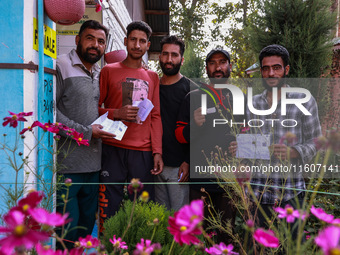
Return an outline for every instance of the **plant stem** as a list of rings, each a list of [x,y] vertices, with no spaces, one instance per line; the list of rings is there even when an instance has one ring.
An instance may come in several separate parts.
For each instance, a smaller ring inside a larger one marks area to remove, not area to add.
[[[123,241],[126,234],[128,230],[131,226],[131,222],[132,222],[133,215],[135,208],[137,197],[137,190],[135,190],[134,193],[134,199],[132,207],[130,216],[129,221],[127,227],[124,232],[121,238],[122,240]]]
[[[173,247],[174,249],[175,239],[173,239],[170,249],[168,255],[171,255],[172,253]]]
[[[326,169],[323,170],[325,171],[321,171],[320,175],[314,189],[312,194],[308,205],[306,210],[308,213],[310,209],[316,196],[318,190],[322,181],[324,175],[326,171]],[[297,241],[297,245],[296,254],[300,254],[301,244],[303,230],[307,220],[307,216],[302,223],[300,231],[298,233]],[[332,149],[328,148],[325,154],[323,165],[326,165],[328,161],[331,154],[331,150]]]
[[[185,251],[188,246],[189,245],[185,245],[185,246],[182,250],[179,255],[182,255],[184,251]]]

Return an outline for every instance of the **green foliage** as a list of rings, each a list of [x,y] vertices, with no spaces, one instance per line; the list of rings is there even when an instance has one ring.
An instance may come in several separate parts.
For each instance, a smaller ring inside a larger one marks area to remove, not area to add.
[[[258,12],[259,0],[243,0],[236,3],[228,2],[223,6],[221,6],[216,3],[212,3],[212,13],[216,18],[212,20],[215,26],[211,31],[212,33],[212,38],[216,38],[216,40],[224,41],[226,46],[231,49],[231,62],[233,66],[231,76],[235,78],[240,78],[249,77],[245,71],[248,67],[252,66],[257,60],[256,56],[250,46],[250,42],[247,33],[246,33],[248,25],[252,23]],[[227,31],[225,29],[225,24],[228,23],[229,27]]]
[[[250,42],[253,49],[257,54],[264,47],[271,44],[280,44],[286,47],[290,53],[291,61],[291,67],[289,76],[293,78],[316,78],[321,76],[323,68],[330,64],[332,53],[332,44],[331,40],[334,34],[336,23],[335,15],[331,11],[331,0],[267,0],[262,2],[262,8],[263,12],[258,13],[258,17],[254,18],[249,30]]]
[[[206,33],[202,28],[206,21],[207,10],[209,10],[208,0],[174,0],[170,2],[170,30],[175,34],[179,34],[183,38],[186,43],[193,42],[197,43],[197,46],[200,48],[209,44],[209,42],[206,38]]]
[[[187,77],[190,78],[202,78],[205,71],[205,65],[204,61],[195,50],[195,45],[192,43],[188,43],[187,48],[184,54],[184,63],[181,69],[181,73]]]
[[[318,78],[324,73],[324,69],[331,64],[332,50],[332,40],[336,23],[335,15],[331,11],[331,0],[267,0],[262,3],[262,8],[263,12],[259,13],[253,20],[248,29],[251,47],[257,54],[266,46],[272,44],[280,44],[287,48],[290,54],[290,65],[289,78]],[[319,116],[325,116],[329,108],[330,102],[327,86],[323,86],[317,82],[305,82],[306,80],[298,85],[309,90],[316,99],[319,109]]]
[[[167,229],[168,225],[168,218],[174,213],[165,209],[165,206],[150,201],[149,203],[137,202],[134,210],[133,219],[131,225],[123,239],[127,244],[129,248],[128,252],[131,253],[135,249],[135,245],[140,242],[140,238],[148,239],[152,239],[152,243],[160,243],[162,246],[162,254],[168,254],[173,238],[173,237]],[[127,227],[130,217],[133,203],[128,199],[115,215],[104,222],[104,234],[101,241],[105,246],[110,253],[114,250],[109,240],[115,235],[121,238]],[[183,254],[193,254],[195,249],[194,245],[186,248]],[[174,248],[173,254],[179,254],[183,248],[176,244]],[[156,226],[153,222],[156,217],[160,221]]]

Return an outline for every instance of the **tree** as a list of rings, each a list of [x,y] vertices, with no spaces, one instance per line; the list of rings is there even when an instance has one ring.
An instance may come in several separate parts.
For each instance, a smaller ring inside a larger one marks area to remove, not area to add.
[[[214,28],[210,30],[212,31],[212,38],[216,38],[216,40],[224,41],[225,45],[226,46],[231,49],[231,61],[233,65],[233,71],[231,74],[232,77],[239,78],[249,77],[245,70],[256,62],[256,54],[252,51],[246,30],[256,16],[259,9],[259,0],[241,0],[237,3],[227,2],[222,6],[214,2],[211,7],[211,13],[217,17],[213,20]],[[224,25],[227,21],[229,25],[229,29],[226,32]]]
[[[332,44],[331,40],[333,36],[336,23],[336,17],[331,11],[331,0],[265,0],[261,8],[264,12],[258,13],[258,17],[254,19],[254,23],[250,25],[249,36],[251,45],[254,51],[258,53],[264,47],[271,44],[280,44],[287,48],[290,54],[291,62],[290,77],[307,78],[320,77],[325,67],[331,63],[332,48]]]
[[[336,17],[331,8],[332,4],[332,0],[264,0],[262,8],[263,12],[259,14],[254,23],[250,25],[249,36],[251,44],[255,52],[259,52],[264,47],[271,44],[280,44],[287,48],[290,54],[290,68],[289,77],[294,78],[319,78],[324,73],[324,69],[328,67],[331,63],[334,32],[336,25]],[[315,80],[300,80],[294,86],[307,88],[317,100],[319,111],[319,116],[323,119],[329,108],[330,102],[327,87],[324,81],[315,82]]]
[[[202,28],[206,21],[206,15],[209,14],[209,7],[208,0],[174,0],[170,2],[170,12],[171,16],[170,21],[170,31],[175,34],[179,34],[184,39],[185,43],[189,43],[193,42],[196,46],[201,49],[209,43],[209,41],[205,40],[206,34]]]
[[[190,78],[202,78],[204,73],[205,67],[204,60],[199,55],[196,51],[196,47],[198,47],[192,42],[188,42],[187,45],[186,50],[184,54],[184,63],[181,69],[181,73],[187,77]]]

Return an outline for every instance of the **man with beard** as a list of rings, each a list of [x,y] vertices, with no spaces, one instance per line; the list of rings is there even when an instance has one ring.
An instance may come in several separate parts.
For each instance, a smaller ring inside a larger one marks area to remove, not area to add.
[[[164,167],[163,172],[155,177],[155,181],[165,183],[170,182],[170,184],[159,184],[155,185],[155,198],[157,202],[164,205],[169,209],[178,210],[184,205],[189,203],[189,187],[187,184],[175,185],[176,182],[187,182],[189,175],[189,162],[184,161],[189,154],[188,145],[182,144],[178,142],[175,136],[176,123],[182,101],[190,89],[190,80],[182,75],[179,71],[184,60],[183,56],[185,48],[184,42],[179,38],[175,36],[167,36],[160,41],[161,51],[159,58],[159,62],[164,75],[160,78],[160,105],[163,130],[163,135],[162,142]]]
[[[98,185],[89,185],[85,183],[99,183],[99,171],[101,167],[101,142],[100,138],[105,138],[112,139],[113,134],[103,131],[101,125],[91,125],[98,117],[99,83],[99,67],[96,63],[104,54],[108,32],[107,28],[96,21],[90,20],[83,23],[75,40],[77,47],[67,54],[59,56],[57,60],[56,107],[57,112],[56,117],[57,121],[83,134],[83,139],[89,140],[89,146],[78,146],[75,140],[66,141],[67,135],[63,133],[58,144],[60,152],[58,155],[58,163],[61,168],[58,172],[60,179],[71,179],[73,183],[80,183],[69,187],[68,195],[66,198],[67,188],[63,187],[57,190],[57,212],[64,214],[65,198],[67,201],[65,212],[69,214],[72,219],[68,227],[70,229],[64,239],[74,242],[80,237],[84,237],[92,233],[98,202]],[[71,248],[74,243],[66,242],[66,247]],[[82,228],[73,229],[78,226]]]
[[[294,104],[288,104],[286,116],[281,113],[281,92],[282,88],[289,88],[284,79],[289,72],[289,53],[285,47],[278,45],[269,45],[260,51],[259,60],[261,69],[261,73],[265,90],[260,94],[253,96],[253,105],[256,110],[267,110],[271,108],[275,98],[274,88],[277,88],[277,106],[275,111],[269,115],[256,115],[252,113],[247,108],[247,116],[248,120],[257,120],[264,123],[260,128],[251,128],[251,134],[270,135],[272,153],[270,161],[261,159],[256,160],[258,164],[276,166],[289,165],[302,166],[312,160],[316,153],[316,147],[313,140],[321,135],[321,130],[318,115],[318,108],[315,100],[312,96],[308,102],[303,103],[303,107],[312,115],[304,115],[300,109]],[[282,172],[276,172],[269,175],[265,173],[254,173],[251,181],[252,187],[257,198],[266,215],[271,219],[274,205],[280,207],[291,206],[295,209],[299,209],[302,205],[304,196],[305,182],[301,173],[286,174]],[[258,215],[258,223],[260,227],[268,227],[265,225],[270,224],[260,210],[254,208],[254,216],[256,210]],[[305,97],[305,93],[291,92],[287,92],[286,97],[291,102]],[[296,225],[293,229],[293,238],[296,238],[297,230]],[[265,119],[276,119],[274,123]],[[290,120],[285,122],[281,124],[283,120]]]
[[[211,217],[221,217],[222,224],[226,224],[228,220],[233,227],[235,223],[236,210],[230,198],[231,193],[227,194],[223,188],[218,184],[209,184],[209,182],[217,182],[217,177],[206,170],[210,167],[218,165],[222,168],[223,162],[227,161],[229,156],[227,153],[230,143],[236,139],[232,134],[232,128],[228,125],[217,125],[213,128],[213,119],[220,119],[224,117],[228,120],[240,121],[244,116],[232,116],[232,110],[233,100],[231,93],[228,89],[215,89],[215,84],[226,84],[230,75],[231,66],[229,53],[222,49],[214,49],[208,53],[206,60],[206,71],[211,84],[201,84],[200,88],[192,91],[187,95],[181,107],[181,110],[177,122],[176,137],[180,143],[190,143],[190,200],[205,198],[205,209],[204,214],[206,218]],[[218,231],[217,236],[218,242],[223,242],[228,243],[232,242],[230,234],[223,231]],[[206,115],[202,115],[201,102],[202,95],[206,95],[207,103]],[[216,212],[220,215],[212,214],[210,212]],[[226,227],[227,229],[233,229]]]
[[[124,43],[127,50],[127,57],[123,61],[106,65],[102,70],[100,77],[100,91],[99,110],[100,114],[108,112],[108,118],[123,121],[128,127],[121,141],[114,139],[103,139],[103,146],[102,169],[100,180],[103,183],[123,183],[119,185],[112,185],[100,184],[100,231],[103,231],[102,224],[105,219],[111,217],[118,211],[124,195],[124,182],[130,182],[132,178],[139,178],[141,182],[153,182],[154,176],[162,172],[163,168],[162,153],[162,126],[160,114],[159,95],[159,78],[156,73],[143,67],[142,58],[150,46],[150,38],[152,31],[148,24],[142,21],[133,21],[126,27],[127,33]],[[132,105],[147,99],[151,101],[154,107],[143,123],[137,123],[137,115],[139,108]],[[150,198],[154,200],[154,185],[144,185],[144,190],[149,191]],[[100,107],[104,104],[104,108]],[[129,199],[133,199],[132,195]]]

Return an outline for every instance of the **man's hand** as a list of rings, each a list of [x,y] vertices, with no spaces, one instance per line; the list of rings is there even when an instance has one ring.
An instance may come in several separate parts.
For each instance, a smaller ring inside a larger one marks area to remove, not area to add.
[[[233,156],[231,157],[235,157],[236,155],[237,147],[237,143],[236,141],[232,141],[230,144],[230,146],[228,148],[229,153]]]
[[[114,137],[117,136],[113,134],[102,130],[103,126],[99,124],[93,124],[92,126],[91,124],[92,130],[92,137],[95,138],[104,138],[109,139]]]
[[[151,170],[151,174],[156,175],[160,174],[163,170],[164,163],[163,162],[161,154],[157,153],[155,154],[154,155],[154,169]]]
[[[189,179],[189,164],[185,162],[184,162],[180,165],[178,173],[178,182],[187,182]]]
[[[293,159],[300,158],[300,154],[298,152],[295,148],[289,147],[284,144],[273,144],[272,147],[273,153],[275,157],[281,160]],[[289,154],[289,158],[288,156]]]
[[[194,119],[197,126],[201,127],[204,123],[206,120],[204,115],[202,115],[201,111],[201,107],[197,109],[194,112]]]
[[[135,106],[130,105],[126,105],[122,107],[121,108],[116,110],[114,116],[114,118],[123,120],[132,121],[136,121],[136,119],[139,108]]]

